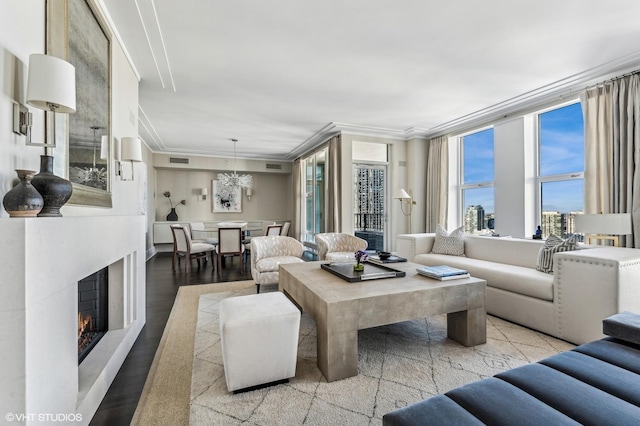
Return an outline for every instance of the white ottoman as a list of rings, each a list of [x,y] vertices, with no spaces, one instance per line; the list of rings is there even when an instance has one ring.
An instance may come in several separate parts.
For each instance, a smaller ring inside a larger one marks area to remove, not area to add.
[[[221,343],[225,376],[228,390],[234,391],[274,382],[283,381],[295,376],[300,318],[300,311],[283,293],[274,292],[227,298],[220,302],[219,309]]]

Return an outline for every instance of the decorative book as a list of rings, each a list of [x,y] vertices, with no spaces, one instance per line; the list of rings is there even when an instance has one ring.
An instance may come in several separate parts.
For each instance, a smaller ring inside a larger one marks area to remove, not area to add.
[[[430,278],[441,280],[449,280],[454,279],[469,278],[470,274],[465,270],[445,265],[440,265],[436,266],[421,266],[416,268],[417,272],[421,275],[426,276]]]
[[[379,255],[369,255],[367,261],[372,262],[378,264],[397,263],[401,262],[405,262],[408,260],[405,258],[401,257],[393,255],[392,255],[385,259],[381,259]]]

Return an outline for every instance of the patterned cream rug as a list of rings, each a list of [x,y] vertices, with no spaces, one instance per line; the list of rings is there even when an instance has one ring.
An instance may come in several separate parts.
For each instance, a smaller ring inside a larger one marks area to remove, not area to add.
[[[221,355],[217,304],[224,298],[253,293],[253,288],[200,295],[192,371],[190,425],[379,425],[384,414],[395,409],[514,367],[536,361],[572,348],[571,344],[490,316],[487,325],[488,340],[486,344],[468,348],[446,338],[446,316],[438,316],[360,331],[358,336],[359,364],[359,376],[327,383],[316,365],[316,331],[314,321],[306,315],[302,315],[296,376],[289,383],[236,395],[227,392]]]

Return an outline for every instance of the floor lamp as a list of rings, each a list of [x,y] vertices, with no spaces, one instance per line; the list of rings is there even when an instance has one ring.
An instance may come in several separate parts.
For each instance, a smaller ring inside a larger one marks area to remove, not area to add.
[[[585,243],[589,244],[591,239],[600,240],[611,240],[616,248],[619,244],[619,235],[627,235],[632,233],[631,214],[627,213],[619,213],[615,214],[581,214],[575,216],[575,232],[585,234]]]
[[[411,195],[406,192],[403,188],[398,190],[393,198],[400,200],[401,206],[401,210],[404,215],[409,217],[409,233],[411,233],[411,218],[413,205],[417,204],[413,200]]]

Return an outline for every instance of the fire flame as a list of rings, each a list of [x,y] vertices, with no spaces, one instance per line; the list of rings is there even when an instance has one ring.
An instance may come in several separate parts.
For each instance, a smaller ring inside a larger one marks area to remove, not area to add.
[[[81,314],[82,313],[78,313],[78,338],[80,338],[82,334],[87,328],[91,329],[92,327],[92,319],[90,315],[87,315],[83,318]]]

